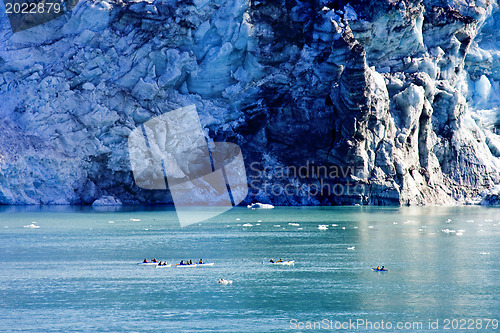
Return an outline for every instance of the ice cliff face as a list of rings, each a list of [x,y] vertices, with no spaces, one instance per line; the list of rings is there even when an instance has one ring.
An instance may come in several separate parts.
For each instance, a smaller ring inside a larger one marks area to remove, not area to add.
[[[172,202],[167,191],[142,190],[134,183],[127,150],[127,138],[133,129],[151,118],[182,106],[195,104],[208,140],[236,142],[242,149],[251,186],[248,201],[260,200],[280,204],[440,204],[468,202],[500,181],[499,95],[500,69],[500,11],[493,1],[416,0],[390,1],[328,1],[162,0],[135,2],[83,0],[69,13],[38,27],[12,34],[4,10],[0,11],[0,123],[0,204],[90,204],[100,198],[107,202],[140,203]],[[336,165],[349,173],[323,179],[257,172],[285,166],[301,166],[310,163],[326,166]],[[312,184],[339,184],[345,187],[359,185],[356,192],[319,194],[301,191],[275,195],[266,189],[293,183],[297,189]]]

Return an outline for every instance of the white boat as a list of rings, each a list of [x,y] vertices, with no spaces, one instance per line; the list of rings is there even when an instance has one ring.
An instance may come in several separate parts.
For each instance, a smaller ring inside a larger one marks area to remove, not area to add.
[[[201,263],[196,263],[196,266],[202,267],[207,266],[212,266],[215,264],[213,263],[203,263],[199,264]]]
[[[172,267],[173,264],[165,264],[167,265],[161,264],[163,265],[157,265],[156,268],[171,267]]]
[[[287,261],[281,261],[273,262],[269,262],[269,264],[274,265],[287,265],[289,266],[294,265],[294,260],[291,260]]]
[[[181,264],[176,264],[176,267],[183,268],[188,268],[197,267],[197,264],[195,263],[191,264],[185,264],[179,265]]]
[[[318,229],[321,230],[328,230],[328,225],[318,225]]]
[[[248,204],[247,208],[258,209],[273,209],[274,207],[273,205],[269,204],[258,203],[254,203],[249,205]]]
[[[220,279],[218,281],[219,284],[229,285],[227,284],[232,284],[233,282],[232,280]]]

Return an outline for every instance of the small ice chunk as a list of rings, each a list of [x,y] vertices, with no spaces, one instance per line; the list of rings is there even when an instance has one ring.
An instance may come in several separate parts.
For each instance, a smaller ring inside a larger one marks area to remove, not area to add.
[[[233,283],[233,281],[232,280],[220,279],[218,281],[219,284],[228,285]]]
[[[26,225],[22,227],[32,229],[37,229],[41,227],[37,225],[36,226],[36,222],[32,222],[32,224]]]

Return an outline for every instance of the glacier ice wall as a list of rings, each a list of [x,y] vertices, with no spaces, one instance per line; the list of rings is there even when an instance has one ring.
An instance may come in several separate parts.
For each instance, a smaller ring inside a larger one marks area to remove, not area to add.
[[[276,184],[292,183],[298,187],[319,179],[278,178],[247,170],[249,181],[257,179],[248,199],[283,204],[448,204],[469,202],[499,182],[500,162],[498,107],[500,87],[499,12],[497,2],[445,0],[353,1],[164,0],[136,1],[83,0],[69,13],[43,25],[12,34],[4,10],[0,10],[0,169],[0,204],[90,204],[100,198],[116,198],[115,203],[171,203],[169,192],[144,190],[135,185],[127,151],[127,139],[132,130],[149,119],[182,106],[196,105],[208,141],[231,141],[241,146],[247,166],[255,162],[262,168],[313,163],[353,168],[351,173],[327,181],[362,185],[362,192],[338,195],[311,195],[305,192],[274,196],[264,189]]]

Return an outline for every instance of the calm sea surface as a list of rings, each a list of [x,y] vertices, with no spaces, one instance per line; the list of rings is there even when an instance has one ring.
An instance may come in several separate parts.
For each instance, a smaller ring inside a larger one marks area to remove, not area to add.
[[[2,207],[0,214],[0,331],[64,332],[75,331],[250,332],[284,332],[333,331],[344,326],[339,331],[402,331],[403,324],[412,332],[458,331],[457,324],[469,332],[493,332],[495,320],[500,320],[500,210],[496,208],[470,207],[376,208],[372,207],[247,209],[237,208],[202,223],[179,228],[174,209],[122,208],[116,211],[61,207],[42,208],[28,207]],[[156,268],[136,265],[144,259],[153,257],[175,263],[189,259],[216,263],[211,267],[181,268]],[[270,258],[296,261],[293,267],[278,267],[266,263]],[[385,265],[390,271],[382,273],[370,270],[378,265]],[[232,285],[217,284],[219,278],[234,280]],[[319,230],[317,225],[328,225],[328,230]],[[28,227],[34,221],[39,228]],[[353,321],[359,325],[353,330]]]

